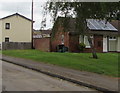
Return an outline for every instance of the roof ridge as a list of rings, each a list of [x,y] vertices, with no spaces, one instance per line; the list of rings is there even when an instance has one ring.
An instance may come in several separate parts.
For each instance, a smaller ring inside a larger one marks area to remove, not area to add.
[[[17,13],[12,14],[2,18],[0,18],[0,20],[8,18],[12,16],[18,15],[30,21],[32,21],[32,20],[16,12]]]

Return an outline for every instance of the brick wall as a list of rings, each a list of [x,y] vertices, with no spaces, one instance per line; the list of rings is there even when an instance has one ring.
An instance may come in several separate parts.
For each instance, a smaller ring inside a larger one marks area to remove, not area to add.
[[[34,41],[34,48],[42,51],[49,52],[50,52],[50,38],[35,38]]]
[[[78,46],[79,42],[79,36],[77,35],[69,35],[69,33],[67,32],[58,32],[60,33],[56,33],[55,37],[52,39],[51,40],[51,51],[55,52],[56,51],[56,47],[57,45],[61,45],[62,44],[61,41],[61,36],[64,35],[64,44],[67,48],[68,46],[68,51],[71,52],[79,52]]]
[[[64,32],[64,28],[62,24],[63,22],[59,20],[57,21],[56,22],[54,25],[52,33],[51,44],[51,51],[55,52],[56,50],[56,48],[57,46],[62,44],[62,35],[64,35],[64,46],[67,47],[68,47],[68,51],[71,52],[78,52],[79,51],[78,48],[79,40],[78,36],[73,36],[68,33],[70,32],[65,31],[67,32]],[[73,25],[72,25],[67,29],[71,31],[71,29],[72,31],[74,27],[73,26]],[[53,35],[53,33],[54,33],[56,35]],[[57,32],[55,33],[53,32]]]
[[[97,52],[103,52],[103,36],[101,35],[94,35],[94,46]]]
[[[94,35],[94,45],[96,52],[103,52],[103,36],[101,35]],[[86,48],[84,52],[89,52],[87,53],[92,52],[91,48]]]
[[[65,33],[62,32],[58,32],[60,33],[56,33],[55,37],[51,42],[51,51],[55,51],[54,52],[56,51],[56,46],[61,44],[61,36],[63,33],[65,37],[64,40],[64,44],[67,48],[68,47],[69,52],[80,52],[78,48],[79,40],[79,36],[77,35],[69,35],[68,32],[63,32]],[[94,35],[94,45],[96,52],[103,52],[103,36],[101,35]],[[86,48],[84,52],[89,52],[87,53],[92,52],[91,49],[92,48]]]
[[[56,48],[57,46],[62,44],[62,35],[64,35],[64,45],[69,48],[69,37],[68,32],[57,32],[53,38],[51,38],[51,50],[52,52],[56,52]]]
[[[91,48],[85,48],[84,53],[88,53],[92,52]]]
[[[70,35],[69,40],[69,51],[72,52],[80,52],[78,48],[79,42],[79,35]]]

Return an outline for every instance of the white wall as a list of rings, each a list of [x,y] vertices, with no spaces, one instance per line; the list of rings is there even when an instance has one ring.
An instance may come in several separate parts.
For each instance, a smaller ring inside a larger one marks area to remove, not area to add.
[[[2,20],[0,20],[0,44],[2,41]]]
[[[2,42],[5,42],[5,37],[9,37],[10,41],[13,42],[31,42],[31,24],[32,22],[23,18],[19,16],[12,16],[8,18],[2,20]],[[5,23],[10,23],[10,29],[5,29]]]
[[[0,49],[2,49],[2,20],[0,20]]]
[[[103,52],[108,52],[107,46],[108,48],[107,43],[107,36],[103,36]]]

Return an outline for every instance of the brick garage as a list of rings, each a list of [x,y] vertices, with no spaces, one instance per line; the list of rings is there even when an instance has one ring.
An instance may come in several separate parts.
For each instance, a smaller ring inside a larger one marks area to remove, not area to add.
[[[70,31],[65,32],[61,22],[63,21],[63,18],[58,18],[58,19],[55,23],[52,31],[51,38],[51,50],[52,52],[56,52],[57,51],[56,47],[59,45],[63,45],[68,48],[68,51],[71,52],[79,52],[78,46],[79,42],[79,36],[77,35],[78,36],[74,35],[71,35],[70,32],[74,31],[75,28],[74,25],[70,27],[69,28]],[[64,36],[64,41],[62,41],[62,36]],[[70,22],[69,26],[70,25],[71,25],[73,24],[70,24],[75,22]],[[69,21],[74,21],[72,20],[71,20]],[[62,43],[63,42],[65,43]]]
[[[50,52],[50,38],[48,37],[44,38],[34,38],[34,47],[35,49],[47,52]]]
[[[56,37],[51,37],[51,50],[52,52],[56,52],[57,51],[56,48],[58,45],[62,45],[62,39],[61,38],[63,34],[65,38],[64,39],[64,45],[69,48],[69,36],[67,32],[57,32],[55,36]]]
[[[51,50],[52,52],[56,52],[57,51],[56,47],[59,45],[62,45],[62,35],[64,35],[64,46],[67,47],[69,52],[79,52],[78,46],[79,42],[79,35],[71,35],[70,32],[65,32],[64,33],[63,28],[60,24],[59,27],[56,28],[57,31],[55,33],[53,31],[52,36],[53,35],[51,38]],[[54,33],[54,36],[53,34]]]

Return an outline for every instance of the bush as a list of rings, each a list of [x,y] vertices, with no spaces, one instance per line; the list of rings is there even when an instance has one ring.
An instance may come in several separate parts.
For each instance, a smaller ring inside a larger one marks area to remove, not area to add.
[[[84,43],[80,43],[78,46],[79,50],[82,52],[83,52],[86,46]]]

